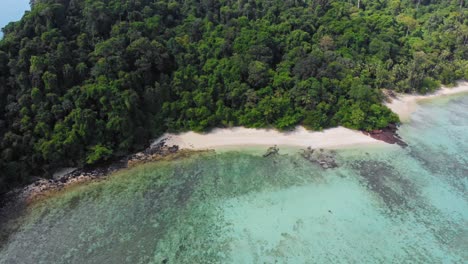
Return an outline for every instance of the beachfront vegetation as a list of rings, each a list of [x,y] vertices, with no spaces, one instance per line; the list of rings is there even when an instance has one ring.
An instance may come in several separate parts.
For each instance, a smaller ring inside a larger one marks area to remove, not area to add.
[[[399,119],[383,104],[382,88],[402,92],[429,92],[444,84],[468,77],[468,0],[220,0],[34,0],[32,9],[20,21],[4,27],[4,39],[0,41],[0,193],[35,176],[47,175],[57,167],[90,165],[143,148],[149,140],[166,131],[196,130],[202,131],[215,127],[233,126],[290,128],[300,124],[314,130],[341,125],[355,129],[370,130],[384,127]]]

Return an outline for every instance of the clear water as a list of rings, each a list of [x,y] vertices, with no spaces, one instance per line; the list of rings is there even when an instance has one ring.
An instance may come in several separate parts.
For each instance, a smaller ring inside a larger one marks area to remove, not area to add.
[[[325,171],[296,154],[285,154],[271,158],[264,158],[251,152],[234,151],[198,155],[174,161],[148,164],[118,173],[108,180],[79,187],[29,207],[22,217],[2,225],[6,226],[15,223],[20,226],[0,248],[0,263],[464,263],[468,260],[468,96],[427,102],[413,116],[412,122],[401,127],[401,134],[410,146],[404,150],[395,146],[352,149],[338,151],[339,168]]]

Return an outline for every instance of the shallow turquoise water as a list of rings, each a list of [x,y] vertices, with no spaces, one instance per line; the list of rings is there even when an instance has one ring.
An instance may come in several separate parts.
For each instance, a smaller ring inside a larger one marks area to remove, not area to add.
[[[464,263],[468,262],[468,114],[468,95],[447,100],[439,100],[426,103],[413,116],[412,122],[401,127],[400,133],[410,146],[404,149],[394,146],[340,150],[337,154],[339,167],[326,171],[295,154],[284,154],[270,159],[247,152],[210,153],[174,161],[149,164],[118,173],[106,181],[79,187],[29,208],[17,222],[20,226],[0,248],[0,263]]]

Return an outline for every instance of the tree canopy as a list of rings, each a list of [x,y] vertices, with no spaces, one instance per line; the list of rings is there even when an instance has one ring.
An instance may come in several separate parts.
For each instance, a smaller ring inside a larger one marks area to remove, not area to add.
[[[30,180],[32,176],[48,175],[58,167],[91,165],[143,148],[149,140],[166,131],[203,130],[222,126],[271,127],[287,129],[299,124],[314,130],[340,125],[355,129],[370,130],[384,127],[398,121],[398,117],[382,104],[382,88],[403,92],[429,92],[444,84],[468,77],[468,1],[464,0],[222,0],[36,0],[20,21],[8,24],[3,30],[4,36],[0,43],[0,193]]]

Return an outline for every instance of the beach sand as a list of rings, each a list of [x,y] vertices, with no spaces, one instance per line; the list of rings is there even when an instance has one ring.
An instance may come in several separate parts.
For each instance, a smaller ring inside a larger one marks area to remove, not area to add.
[[[352,147],[358,145],[371,145],[382,146],[387,143],[377,140],[365,135],[361,131],[356,131],[342,127],[333,128],[318,132],[316,131],[308,131],[304,127],[298,126],[293,131],[282,132],[272,129],[255,129],[240,127],[214,129],[210,132],[206,133],[201,133],[189,132],[178,134],[174,134],[166,133],[152,144],[156,144],[165,139],[166,145],[177,145],[182,149],[191,149],[195,150],[212,149],[216,150],[242,147],[271,146],[275,145],[280,146],[292,147],[333,148],[337,148]],[[408,95],[398,94],[396,98],[386,105],[393,111],[400,116],[400,119],[405,122],[409,120],[411,114],[417,109],[419,101],[436,97],[468,92],[468,82],[460,82],[456,87],[452,88],[443,87],[433,94],[427,95]]]
[[[341,127],[328,129],[320,132],[314,131],[309,131],[299,125],[296,129],[286,132],[282,132],[272,129],[255,129],[240,127],[217,129],[212,130],[211,132],[202,134],[193,132],[188,132],[180,134],[166,134],[156,141],[155,144],[165,139],[167,145],[177,145],[181,148],[194,149],[223,149],[235,147],[260,146],[271,146],[275,145],[279,146],[300,147],[325,148],[339,148],[360,145],[371,145],[369,144],[382,145],[386,143],[377,140],[365,135],[361,132]]]
[[[391,109],[394,113],[398,114],[402,122],[406,122],[410,121],[411,114],[417,110],[418,106],[418,102],[439,97],[447,96],[464,93],[468,93],[468,82],[464,81],[465,82],[459,82],[457,86],[453,87],[454,88],[443,87],[432,94],[425,95],[411,94],[397,94],[397,97],[386,103],[386,106]]]

